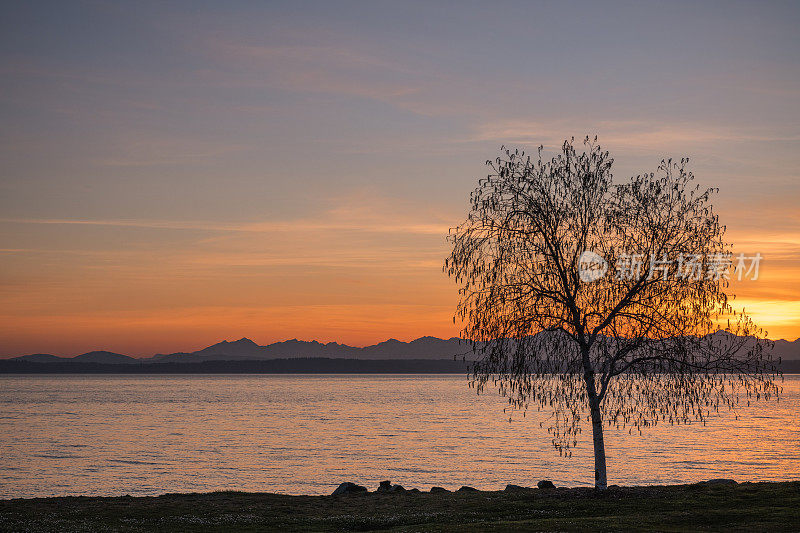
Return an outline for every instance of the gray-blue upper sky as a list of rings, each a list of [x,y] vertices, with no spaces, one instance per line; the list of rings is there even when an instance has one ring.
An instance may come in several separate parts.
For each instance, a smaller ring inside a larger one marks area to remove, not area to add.
[[[735,236],[750,249],[769,246],[784,278],[760,297],[800,316],[800,295],[783,279],[796,272],[800,237],[798,167],[800,160],[800,3],[565,2],[517,3],[307,2],[18,2],[5,4],[0,22],[0,236],[3,308],[15,308],[13,329],[0,331],[14,349],[35,348],[31,336],[66,314],[91,324],[96,312],[111,316],[185,316],[198,309],[272,309],[277,315],[295,304],[298,318],[314,306],[333,306],[341,312],[341,323],[296,329],[303,335],[360,342],[379,340],[395,326],[406,335],[425,334],[414,323],[354,327],[346,310],[372,305],[392,314],[401,305],[427,305],[427,323],[450,312],[454,291],[437,267],[444,251],[441,229],[456,223],[465,213],[467,195],[500,145],[555,148],[564,137],[594,135],[615,155],[617,177],[652,170],[663,156],[690,156],[701,183],[720,187],[719,204]],[[375,278],[363,291],[342,291],[341,275],[357,284]],[[268,330],[262,337],[296,336],[289,321],[282,330]],[[147,352],[151,344],[125,341],[118,347]],[[422,287],[403,300],[393,286]],[[86,325],[86,341],[72,340],[64,348],[92,347]],[[170,278],[169,291],[153,279]],[[214,338],[233,331],[224,328],[208,334]],[[288,271],[306,273],[287,283]],[[320,286],[303,292],[313,276]],[[148,337],[146,325],[135,336]]]

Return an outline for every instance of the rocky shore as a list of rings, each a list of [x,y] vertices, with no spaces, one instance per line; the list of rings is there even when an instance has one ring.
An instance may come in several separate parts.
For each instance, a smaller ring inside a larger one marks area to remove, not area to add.
[[[201,494],[168,494],[156,497],[70,497],[0,500],[0,531],[363,531],[385,530],[398,531],[667,531],[800,531],[800,481],[773,483],[737,483],[731,480],[711,480],[691,485],[612,487],[602,493],[589,488],[542,487],[534,488],[511,485],[500,491],[480,491],[466,487],[451,491],[440,487],[425,491],[406,489],[387,481],[370,491],[353,483],[342,483],[331,496],[295,496],[265,493],[221,492]]]
[[[401,485],[397,484],[393,484],[388,480],[379,483],[376,493],[401,493],[405,492],[414,493],[421,493],[422,491],[416,488],[406,489]],[[366,487],[350,482],[344,482],[337,487],[331,495],[336,496],[346,494],[353,494],[370,492]],[[537,483],[537,489],[552,489],[556,488],[552,481],[548,480],[542,480]],[[505,490],[527,490],[532,488],[510,484],[506,486]],[[470,486],[462,486],[454,492],[476,492],[479,490]],[[430,493],[443,493],[451,491],[442,487],[435,486],[430,489]],[[712,480],[705,483],[724,482],[736,483],[734,480]]]

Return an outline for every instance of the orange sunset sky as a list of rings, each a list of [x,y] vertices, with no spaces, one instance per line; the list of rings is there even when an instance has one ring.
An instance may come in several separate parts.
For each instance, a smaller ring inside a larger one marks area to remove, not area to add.
[[[579,11],[558,3],[412,6],[405,4],[294,3],[230,4],[224,10],[195,3],[143,3],[65,2],[60,5],[15,4],[4,8],[0,33],[0,357],[39,352],[71,355],[99,348],[135,355],[198,349],[220,340],[247,336],[261,344],[292,338],[368,345],[390,338],[457,335],[452,319],[457,288],[442,272],[447,230],[466,216],[468,195],[501,145],[532,149],[541,142],[550,153],[567,137],[595,136],[615,156],[614,175],[619,179],[655,169],[662,158],[688,156],[700,184],[720,188],[715,204],[737,251],[763,254],[759,280],[734,285],[737,300],[774,339],[800,337],[800,49],[797,4],[655,4],[583,5]]]

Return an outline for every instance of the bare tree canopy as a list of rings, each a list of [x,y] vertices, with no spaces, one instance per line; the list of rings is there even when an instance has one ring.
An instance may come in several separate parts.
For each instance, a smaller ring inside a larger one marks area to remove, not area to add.
[[[678,424],[705,420],[722,407],[734,409],[740,401],[778,397],[780,373],[770,354],[771,344],[748,316],[732,309],[727,272],[732,252],[711,201],[716,189],[700,189],[687,169],[688,159],[662,161],[657,171],[614,184],[611,171],[613,159],[587,136],[582,153],[575,150],[574,141],[565,141],[560,153],[552,159],[532,158],[523,152],[503,149],[501,157],[486,163],[492,171],[471,194],[471,209],[465,222],[450,231],[451,255],[445,260],[444,271],[458,283],[460,298],[455,318],[464,323],[462,337],[470,340],[478,358],[471,368],[471,381],[480,391],[491,381],[507,396],[513,408],[550,410],[552,443],[562,453],[572,454],[583,420],[592,420],[596,487],[603,490],[607,485],[603,425],[637,431],[658,423]]]

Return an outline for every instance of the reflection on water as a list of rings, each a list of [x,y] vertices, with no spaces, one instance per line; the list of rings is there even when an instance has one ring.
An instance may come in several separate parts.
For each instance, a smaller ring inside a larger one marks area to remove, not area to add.
[[[508,483],[531,485],[543,477],[565,486],[591,485],[594,477],[588,427],[572,458],[562,458],[550,446],[546,429],[539,429],[537,412],[509,423],[502,411],[505,401],[491,392],[477,397],[462,375],[413,375],[65,376],[0,376],[0,498],[57,495],[144,495],[229,489],[304,494],[328,494],[342,481],[354,481],[374,488],[383,479],[422,489],[437,485],[453,488],[466,484],[485,489],[500,489]],[[783,400],[743,409],[739,421],[729,414],[711,420],[707,426],[660,426],[646,430],[641,437],[611,431],[607,439],[610,484],[682,483],[727,476],[740,480],[800,480],[800,376],[786,376]]]

